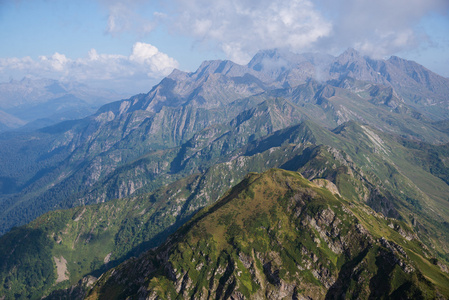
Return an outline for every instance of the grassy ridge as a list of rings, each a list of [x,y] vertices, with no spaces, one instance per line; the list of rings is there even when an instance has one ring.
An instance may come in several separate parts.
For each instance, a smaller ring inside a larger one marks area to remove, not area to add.
[[[383,217],[362,204],[353,204],[311,183],[297,173],[280,170],[271,170],[262,174],[251,174],[224,196],[220,201],[197,214],[160,248],[128,262],[105,274],[90,293],[88,299],[119,299],[127,296],[138,297],[158,296],[164,299],[181,297],[208,298],[222,298],[241,295],[247,298],[258,298],[269,295],[273,297],[310,296],[317,298],[331,297],[345,292],[347,296],[360,298],[375,297],[393,297],[400,294],[428,299],[448,294],[449,277],[430,261],[429,254],[418,240],[405,238],[404,232],[411,230],[405,223]]]

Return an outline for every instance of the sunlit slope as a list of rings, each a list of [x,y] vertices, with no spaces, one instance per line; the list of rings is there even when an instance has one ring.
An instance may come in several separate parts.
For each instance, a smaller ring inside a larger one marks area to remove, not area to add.
[[[331,298],[344,292],[346,296],[360,298],[377,297],[403,297],[431,299],[437,297],[447,297],[449,278],[440,268],[405,223],[383,217],[362,204],[351,203],[308,181],[298,173],[279,170],[271,170],[261,174],[251,174],[215,204],[201,211],[175,233],[164,245],[137,258],[128,261],[103,275],[88,294],[88,299],[111,299],[151,297],[172,298],[185,297],[223,299],[228,297],[277,299],[284,297],[296,297]]]

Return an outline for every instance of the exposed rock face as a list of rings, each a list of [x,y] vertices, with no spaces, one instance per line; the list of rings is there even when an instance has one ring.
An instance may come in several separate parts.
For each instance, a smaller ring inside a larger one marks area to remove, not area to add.
[[[321,187],[323,187],[327,189],[334,194],[340,195],[339,190],[338,192],[338,187],[332,182],[325,179],[315,179],[311,181]]]
[[[67,263],[66,259],[62,256],[60,258],[54,257],[54,260],[56,264],[58,277],[57,276],[56,283],[62,282],[69,279],[69,274],[67,268]]]

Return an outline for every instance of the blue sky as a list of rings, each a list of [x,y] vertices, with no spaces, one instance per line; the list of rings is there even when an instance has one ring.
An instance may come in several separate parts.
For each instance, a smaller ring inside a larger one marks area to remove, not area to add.
[[[193,72],[204,59],[229,59],[244,65],[259,49],[284,48],[298,53],[316,51],[337,55],[350,46],[365,54],[378,58],[386,58],[393,54],[413,60],[444,76],[449,77],[449,0],[339,0],[286,0],[280,1],[256,0],[168,0],[164,1],[130,0],[126,1],[114,0],[0,0],[0,81],[20,79],[24,76],[46,77],[64,80],[74,80],[92,85],[117,89],[131,93],[146,92],[174,68]]]

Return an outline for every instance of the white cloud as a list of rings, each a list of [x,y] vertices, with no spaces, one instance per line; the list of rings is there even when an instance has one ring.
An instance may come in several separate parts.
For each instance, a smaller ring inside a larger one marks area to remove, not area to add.
[[[420,31],[418,24],[423,18],[431,13],[447,13],[449,9],[449,1],[445,0],[379,0],[375,1],[361,0],[342,0],[338,1],[330,0],[318,0],[322,9],[327,11],[329,18],[333,25],[333,30],[332,34],[322,41],[321,47],[329,49],[329,48],[335,48],[336,53],[347,47],[355,47],[369,55],[379,57],[396,53],[405,50],[414,48],[426,41],[427,38],[425,33]]]
[[[63,54],[57,53],[50,56],[40,56],[38,60],[34,60],[29,57],[19,58],[0,58],[0,73],[7,74],[13,74],[16,76],[24,76],[29,75],[42,77],[55,78],[62,80],[71,80],[88,83],[95,82],[102,82],[107,85],[113,85],[114,83],[127,81],[139,87],[139,81],[146,82],[151,81],[154,85],[155,81],[169,74],[174,68],[178,67],[178,62],[152,45],[138,42],[134,44],[131,55],[127,56],[114,54],[99,54],[95,49],[91,49],[88,53],[86,57],[74,59],[68,58]],[[3,81],[8,78],[0,78]],[[150,89],[151,85],[146,88]]]
[[[171,72],[172,69],[178,65],[175,59],[171,58],[167,54],[159,52],[157,48],[149,44],[139,42],[134,44],[132,53],[129,59],[131,62],[135,62],[138,64],[147,66],[151,69],[147,76],[152,77],[153,72],[155,74],[161,73],[166,75]]]
[[[318,51],[339,54],[348,47],[355,47],[366,54],[379,57],[418,47],[430,39],[417,25],[422,19],[432,13],[448,15],[449,9],[449,0],[351,0],[286,0],[282,1],[262,0],[217,0],[213,1],[199,0],[171,0],[171,5],[175,10],[166,24],[170,22],[173,32],[191,36],[203,45],[212,45],[224,52],[228,58],[240,63],[246,63],[257,50],[269,48],[284,48],[295,52]]]
[[[279,48],[287,48],[291,50],[310,49],[317,40],[330,34],[332,26],[320,13],[309,0],[292,0],[280,1],[262,0],[258,1],[250,0],[219,0],[215,1],[193,0],[176,0],[175,5],[178,9],[178,13],[173,21],[175,31],[192,36],[197,39],[207,42],[214,41],[230,59],[240,63],[245,63],[259,49],[278,47]]]
[[[380,57],[415,48],[426,43],[431,44],[430,37],[418,25],[420,21],[431,13],[447,14],[449,10],[448,0],[311,0],[285,0],[281,1],[263,0],[168,0],[164,1],[152,0],[98,0],[108,11],[108,21],[106,32],[113,34],[124,32],[148,33],[162,25],[167,26],[172,34],[189,36],[195,40],[194,45],[200,45],[209,50],[220,50],[230,59],[239,63],[246,63],[259,49],[274,48],[284,48],[294,52],[317,51],[339,54],[348,47],[354,47],[368,55]]]
[[[71,61],[63,54],[56,52],[51,57],[41,56],[39,58],[40,61],[43,69],[57,71],[64,71],[65,66]]]
[[[142,64],[151,60],[154,56],[158,54],[158,49],[152,45],[139,42],[134,44],[132,53],[130,57],[130,61],[135,61]]]
[[[145,4],[151,1],[139,0],[130,0],[126,1],[116,0],[100,0],[100,2],[107,11],[108,15],[107,22],[106,33],[110,34],[114,36],[126,32],[135,32],[140,35],[144,35],[152,31],[156,27],[157,12],[155,15],[155,20],[143,15],[141,9]]]

